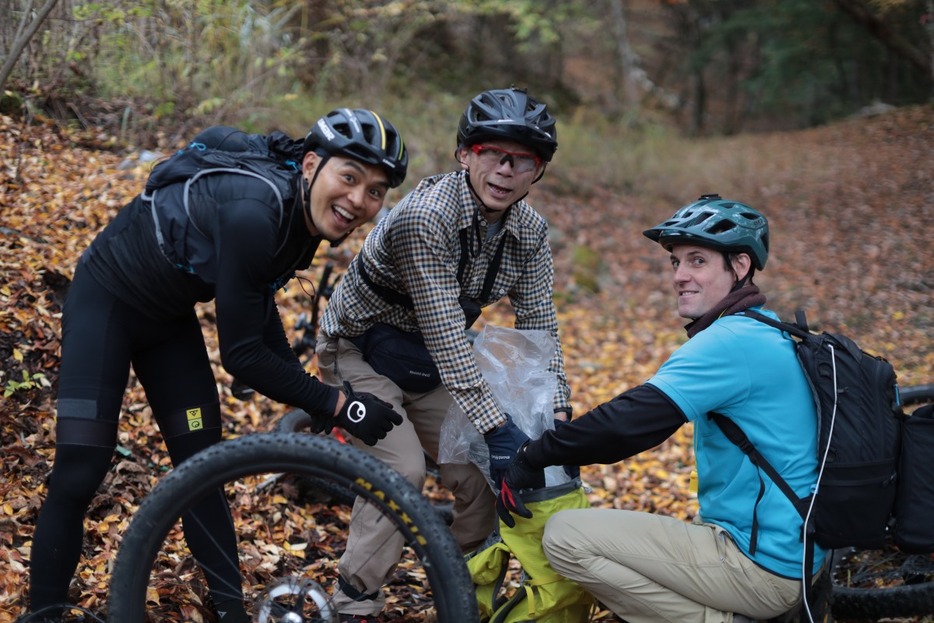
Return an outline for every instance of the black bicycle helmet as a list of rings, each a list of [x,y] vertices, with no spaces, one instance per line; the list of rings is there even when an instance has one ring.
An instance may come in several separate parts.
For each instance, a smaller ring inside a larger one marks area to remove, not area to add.
[[[305,137],[304,146],[304,154],[312,150],[321,155],[339,155],[382,167],[386,170],[391,187],[397,187],[404,181],[407,172],[408,154],[402,137],[393,125],[371,110],[342,108],[332,111],[317,121]]]
[[[667,248],[676,243],[696,244],[727,252],[747,252],[752,259],[755,268],[762,270],[767,262],[769,247],[769,232],[767,219],[758,211],[743,203],[723,199],[717,194],[703,195],[695,202],[681,208],[669,219],[642,233]]]
[[[522,90],[514,88],[489,90],[474,97],[468,105],[460,120],[457,133],[458,146],[469,146],[486,140],[505,139],[525,145],[535,150],[546,162],[550,162],[557,148],[555,119],[547,110],[545,104],[540,103]]]

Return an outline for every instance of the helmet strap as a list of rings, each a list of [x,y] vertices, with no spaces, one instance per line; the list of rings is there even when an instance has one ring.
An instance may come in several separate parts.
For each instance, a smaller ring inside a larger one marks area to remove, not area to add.
[[[755,285],[753,282],[753,276],[755,269],[751,267],[747,273],[744,277],[737,279],[730,291],[733,292],[739,290],[748,285]]]
[[[534,184],[536,183],[544,177],[545,171],[547,167],[547,162],[543,162],[542,164],[542,168],[538,176],[530,183]]]
[[[751,254],[747,251],[721,251],[726,267],[736,276],[736,280],[731,291],[739,289],[746,285],[753,285],[753,277],[755,270],[752,260]],[[733,258],[739,255],[740,253],[745,254],[749,259],[749,267],[744,276],[740,277],[734,269]]]
[[[302,192],[304,208],[308,217],[309,222],[317,229],[319,229],[313,218],[311,210],[311,189],[331,155],[327,154],[323,155],[319,153],[320,159],[317,167],[311,181],[309,183],[303,174],[302,177]]]
[[[735,288],[725,297],[712,308],[696,319],[685,325],[689,338],[708,327],[722,316],[734,314],[749,308],[761,306],[766,303],[766,297],[760,293],[758,287],[752,284],[746,284],[739,288]]]

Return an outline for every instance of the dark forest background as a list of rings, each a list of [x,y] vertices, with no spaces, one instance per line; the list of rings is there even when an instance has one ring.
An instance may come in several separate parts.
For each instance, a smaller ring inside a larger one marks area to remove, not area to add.
[[[479,90],[516,84],[549,103],[573,130],[603,134],[607,127],[643,128],[660,124],[687,136],[731,135],[741,132],[806,128],[836,120],[869,107],[900,106],[931,101],[934,85],[934,0],[396,0],[111,0],[4,0],[0,5],[0,80],[4,109],[51,115],[80,127],[105,128],[110,140],[140,145],[171,141],[209,123],[234,121],[261,131],[276,127],[302,134],[312,120],[335,105],[348,102],[384,111],[420,140],[435,145],[431,135],[443,134],[445,158],[450,147],[451,112]]]

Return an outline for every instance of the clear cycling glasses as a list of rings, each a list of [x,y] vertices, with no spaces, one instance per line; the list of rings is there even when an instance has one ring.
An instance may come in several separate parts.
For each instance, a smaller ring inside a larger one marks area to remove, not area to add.
[[[482,164],[489,166],[496,166],[508,160],[516,173],[527,173],[537,170],[542,164],[542,159],[534,154],[526,152],[512,152],[495,146],[483,144],[474,144],[469,147],[479,158]]]

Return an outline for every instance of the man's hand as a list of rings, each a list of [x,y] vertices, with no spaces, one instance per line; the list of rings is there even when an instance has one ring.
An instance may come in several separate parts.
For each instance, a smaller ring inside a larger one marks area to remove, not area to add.
[[[539,489],[545,486],[544,469],[534,469],[528,464],[524,449],[527,444],[523,444],[516,456],[509,466],[501,483],[499,492],[497,496],[496,510],[498,515],[505,525],[511,528],[516,525],[512,513],[525,518],[531,518],[532,514],[525,505],[520,496],[523,491]]]
[[[498,486],[501,482],[507,470],[515,457],[520,446],[529,441],[529,437],[518,428],[507,413],[505,424],[486,433],[484,437],[488,447],[490,462],[490,476],[493,483]]]
[[[368,445],[375,445],[379,439],[383,439],[394,426],[401,424],[403,420],[402,416],[395,412],[390,404],[369,393],[355,393],[349,382],[345,381],[344,388],[346,399],[343,405],[335,417],[336,423],[352,435],[358,438]]]

